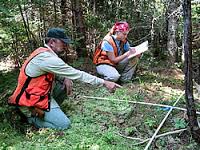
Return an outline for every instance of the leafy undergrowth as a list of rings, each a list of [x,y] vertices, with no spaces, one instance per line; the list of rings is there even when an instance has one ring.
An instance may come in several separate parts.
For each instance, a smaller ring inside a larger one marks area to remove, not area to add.
[[[170,108],[168,107],[161,107],[142,104],[130,103],[133,102],[144,102],[168,105],[173,105],[177,99],[180,99],[176,106],[185,108],[185,103],[184,96],[180,97],[183,92],[183,81],[181,71],[176,68],[168,69],[161,67],[154,69],[149,66],[140,65],[137,78],[132,82],[123,85],[123,88],[117,89],[115,93],[110,93],[103,87],[97,87],[78,82],[74,83],[73,95],[66,99],[62,106],[62,110],[70,117],[73,126],[68,130],[60,131],[49,129],[44,129],[36,130],[31,126],[21,122],[19,118],[14,113],[11,107],[6,104],[6,100],[13,90],[17,80],[17,72],[2,73],[1,76],[0,92],[1,96],[0,103],[0,149],[56,149],[79,150],[140,150],[144,149],[148,141],[142,144],[138,144],[145,139],[151,138]],[[157,138],[151,145],[149,149],[170,150],[176,149],[179,150],[194,150],[200,148],[192,139],[190,132],[186,131]],[[158,134],[160,134],[180,129],[187,128],[187,117],[184,111],[175,109],[171,113],[162,127]],[[97,98],[88,98],[85,96],[93,96]],[[197,109],[200,108],[197,102]],[[140,138],[138,139],[129,139],[131,138]],[[80,68],[84,69],[80,64]]]

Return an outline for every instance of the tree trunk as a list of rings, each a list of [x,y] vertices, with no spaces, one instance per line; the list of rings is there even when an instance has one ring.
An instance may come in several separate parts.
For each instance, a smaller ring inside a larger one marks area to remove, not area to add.
[[[188,116],[190,129],[193,137],[196,141],[200,143],[200,127],[199,129],[197,118],[195,106],[193,95],[193,91],[192,72],[192,38],[191,40],[192,34],[191,13],[191,1],[189,0],[184,0],[183,8],[184,10],[184,43],[183,48],[185,55],[185,96],[187,107],[187,114]]]
[[[168,12],[167,18],[168,22],[168,34],[167,47],[170,57],[170,61],[173,63],[178,61],[178,48],[176,40],[176,36],[178,24],[178,19],[179,17],[176,12],[178,7],[179,7],[179,1],[175,0],[171,0],[169,1]]]
[[[39,36],[41,42],[42,40],[45,36],[43,28],[43,24],[42,23],[44,22],[43,17],[44,19],[43,15],[44,16],[43,10],[41,4],[39,6],[39,18],[40,22],[39,27],[40,31]]]
[[[159,44],[160,39],[159,38],[159,34],[158,36],[159,32],[157,28],[156,30],[157,26],[157,24],[158,20],[156,19],[160,16],[157,16],[154,14],[151,16],[148,17],[152,19],[151,24],[151,32],[150,30],[151,37],[151,41],[152,49],[153,57],[159,57],[161,54],[159,47],[160,47]],[[153,9],[156,9],[156,6],[151,6],[155,8]]]
[[[66,26],[66,20],[67,22],[66,18],[67,12],[66,7],[67,3],[66,0],[61,0],[61,6],[60,7],[62,20],[61,21],[63,26]]]
[[[151,24],[151,42],[153,49],[152,54],[153,52],[153,57],[157,57],[160,55],[159,46],[158,48],[159,41],[158,36],[156,34],[156,27],[155,29],[156,23],[156,18],[153,17],[155,16],[153,16]]]
[[[33,49],[37,47],[37,43],[35,42],[37,42],[35,38],[35,37],[31,31],[29,27],[28,18],[27,14],[26,16],[26,20],[25,18],[23,14],[23,13],[20,1],[18,0],[17,2],[20,13],[23,21],[24,26],[28,40],[28,49],[32,51]],[[24,5],[24,10],[25,8],[25,3]],[[25,9],[24,11],[26,11]]]
[[[18,7],[23,21],[24,26],[26,33],[29,43],[31,43],[31,42],[28,30],[28,26],[27,25],[23,14],[21,5],[19,0],[18,1]]]
[[[31,32],[29,22],[29,17],[27,13],[26,3],[24,1],[24,7],[23,7],[25,14],[25,18],[23,18],[27,20],[25,20],[26,24],[27,32],[29,33],[30,37],[30,39],[28,43],[28,48],[29,46],[31,51],[30,52],[34,49],[37,48],[37,42],[35,37],[33,33]],[[35,10],[33,9],[31,9],[32,12]],[[34,13],[32,13],[30,13],[32,14]],[[31,6],[32,8],[32,5]],[[33,18],[32,19],[33,21]]]
[[[85,36],[86,34],[84,20],[81,0],[71,0],[72,8],[72,21],[76,35],[76,40],[77,44],[76,46],[76,50],[78,57],[83,57],[87,56],[86,45],[86,36]]]
[[[57,26],[58,22],[57,24],[57,13],[56,4],[56,0],[53,0],[53,4],[54,12],[54,26]]]
[[[40,15],[40,20],[42,24],[41,27],[41,36],[43,39],[46,35],[46,25],[45,14],[45,10],[42,3],[40,3],[40,9],[39,7]]]

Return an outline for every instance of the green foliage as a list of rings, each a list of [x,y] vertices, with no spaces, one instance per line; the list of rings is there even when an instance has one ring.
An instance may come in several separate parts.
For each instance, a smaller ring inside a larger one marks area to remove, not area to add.
[[[200,4],[198,3],[199,4],[192,5],[192,15],[193,13],[192,19],[193,23],[195,26],[195,28],[194,28],[196,33],[197,31],[198,33],[198,28],[197,30],[196,26],[198,26],[200,17]]]
[[[0,72],[0,86],[1,84],[0,89],[0,93],[5,93],[5,96],[10,94],[12,91],[16,86],[16,82],[18,75],[19,72],[17,71],[11,71],[13,72],[6,73]],[[2,98],[4,97],[0,97],[0,99]]]
[[[144,123],[148,126],[151,127],[153,127],[154,126],[156,122],[155,119],[147,118]]]
[[[115,140],[116,137],[115,134],[114,134],[110,132],[106,132],[108,133],[104,134],[102,138],[104,139],[102,140],[109,144],[112,144]]]
[[[6,107],[0,107],[0,114],[6,113],[7,109]]]
[[[184,119],[180,118],[175,118],[174,121],[174,126],[176,129],[185,128],[187,127],[187,125]]]
[[[130,90],[130,86],[134,86],[132,83],[125,84],[123,88],[119,89],[113,94],[109,93],[105,88],[100,88],[76,82],[74,84],[74,96],[70,97],[61,107],[64,112],[69,115],[72,122],[72,128],[62,131],[47,129],[42,129],[38,131],[34,131],[29,125],[25,125],[16,120],[11,124],[10,122],[10,118],[5,117],[8,109],[8,107],[2,107],[0,110],[0,119],[2,123],[0,126],[0,141],[1,149],[53,149],[92,150],[102,150],[100,149],[109,150],[122,150],[129,149],[140,150],[144,149],[144,145],[133,146],[139,141],[128,140],[117,135],[118,132],[127,134],[128,136],[147,138],[151,135],[163,118],[165,113],[155,111],[151,107],[144,105],[135,105],[136,107],[127,102],[117,102],[111,99],[122,99],[129,101],[133,100],[144,101],[149,94],[135,87]],[[17,76],[18,72],[2,73],[1,75],[1,79],[6,82],[1,82],[0,93],[4,92],[4,89],[13,89],[16,84]],[[112,101],[98,100],[91,100],[83,98],[82,95],[87,95],[110,98]],[[174,124],[175,128],[182,128],[185,124],[181,118],[175,117]],[[134,85],[140,85],[142,88],[148,82],[152,83],[155,79],[147,78],[149,79],[141,78],[143,84],[135,81]],[[164,149],[168,143],[168,140],[160,138],[157,144],[160,149]],[[175,146],[179,147],[184,144],[187,147],[197,147],[194,142],[183,143],[177,140]],[[153,98],[154,101],[158,101],[157,97],[160,96],[160,92],[155,92]],[[169,100],[178,98],[177,94],[172,92],[172,95]],[[2,106],[5,106],[5,97],[1,101]],[[162,128],[166,128],[166,132],[170,130],[167,125]],[[19,123],[22,127],[19,131]],[[22,133],[21,129],[25,130]],[[163,93],[161,93],[162,97]]]

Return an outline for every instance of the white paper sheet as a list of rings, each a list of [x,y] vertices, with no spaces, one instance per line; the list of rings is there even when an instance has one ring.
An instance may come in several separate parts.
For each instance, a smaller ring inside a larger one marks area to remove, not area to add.
[[[133,54],[128,57],[128,59],[129,59],[142,53],[148,50],[148,41],[146,41],[144,42],[139,45],[135,47],[134,47],[136,51],[137,52]]]

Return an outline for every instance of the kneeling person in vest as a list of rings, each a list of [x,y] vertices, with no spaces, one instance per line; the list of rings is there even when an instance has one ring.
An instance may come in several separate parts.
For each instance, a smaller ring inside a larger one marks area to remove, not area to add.
[[[117,22],[112,28],[111,30],[104,38],[100,43],[96,49],[94,54],[93,61],[93,62],[96,66],[97,72],[101,77],[102,75],[104,79],[116,82],[118,81],[125,82],[130,81],[133,77],[135,73],[137,64],[140,56],[137,56],[133,58],[129,59],[127,58],[131,55],[135,53],[135,52],[134,48],[131,48],[128,41],[127,40],[127,35],[129,32],[129,26],[127,22]]]
[[[70,41],[68,37],[65,34],[63,29],[59,28],[53,28],[48,31],[47,36],[45,40],[45,46],[39,48],[32,52],[32,53],[22,66],[18,79],[18,84],[16,89],[13,94],[9,99],[8,103],[17,107],[27,118],[28,122],[34,125],[38,128],[44,128],[65,129],[70,126],[70,121],[69,119],[60,108],[60,104],[62,103],[64,99],[63,95],[66,93],[64,92],[65,89],[67,94],[71,94],[72,90],[72,80],[76,79],[90,84],[97,85],[104,85],[109,91],[113,92],[119,85],[113,82],[107,81],[91,75],[85,72],[75,69],[67,64],[60,58],[58,57],[60,53],[62,53],[67,50],[67,46]]]

